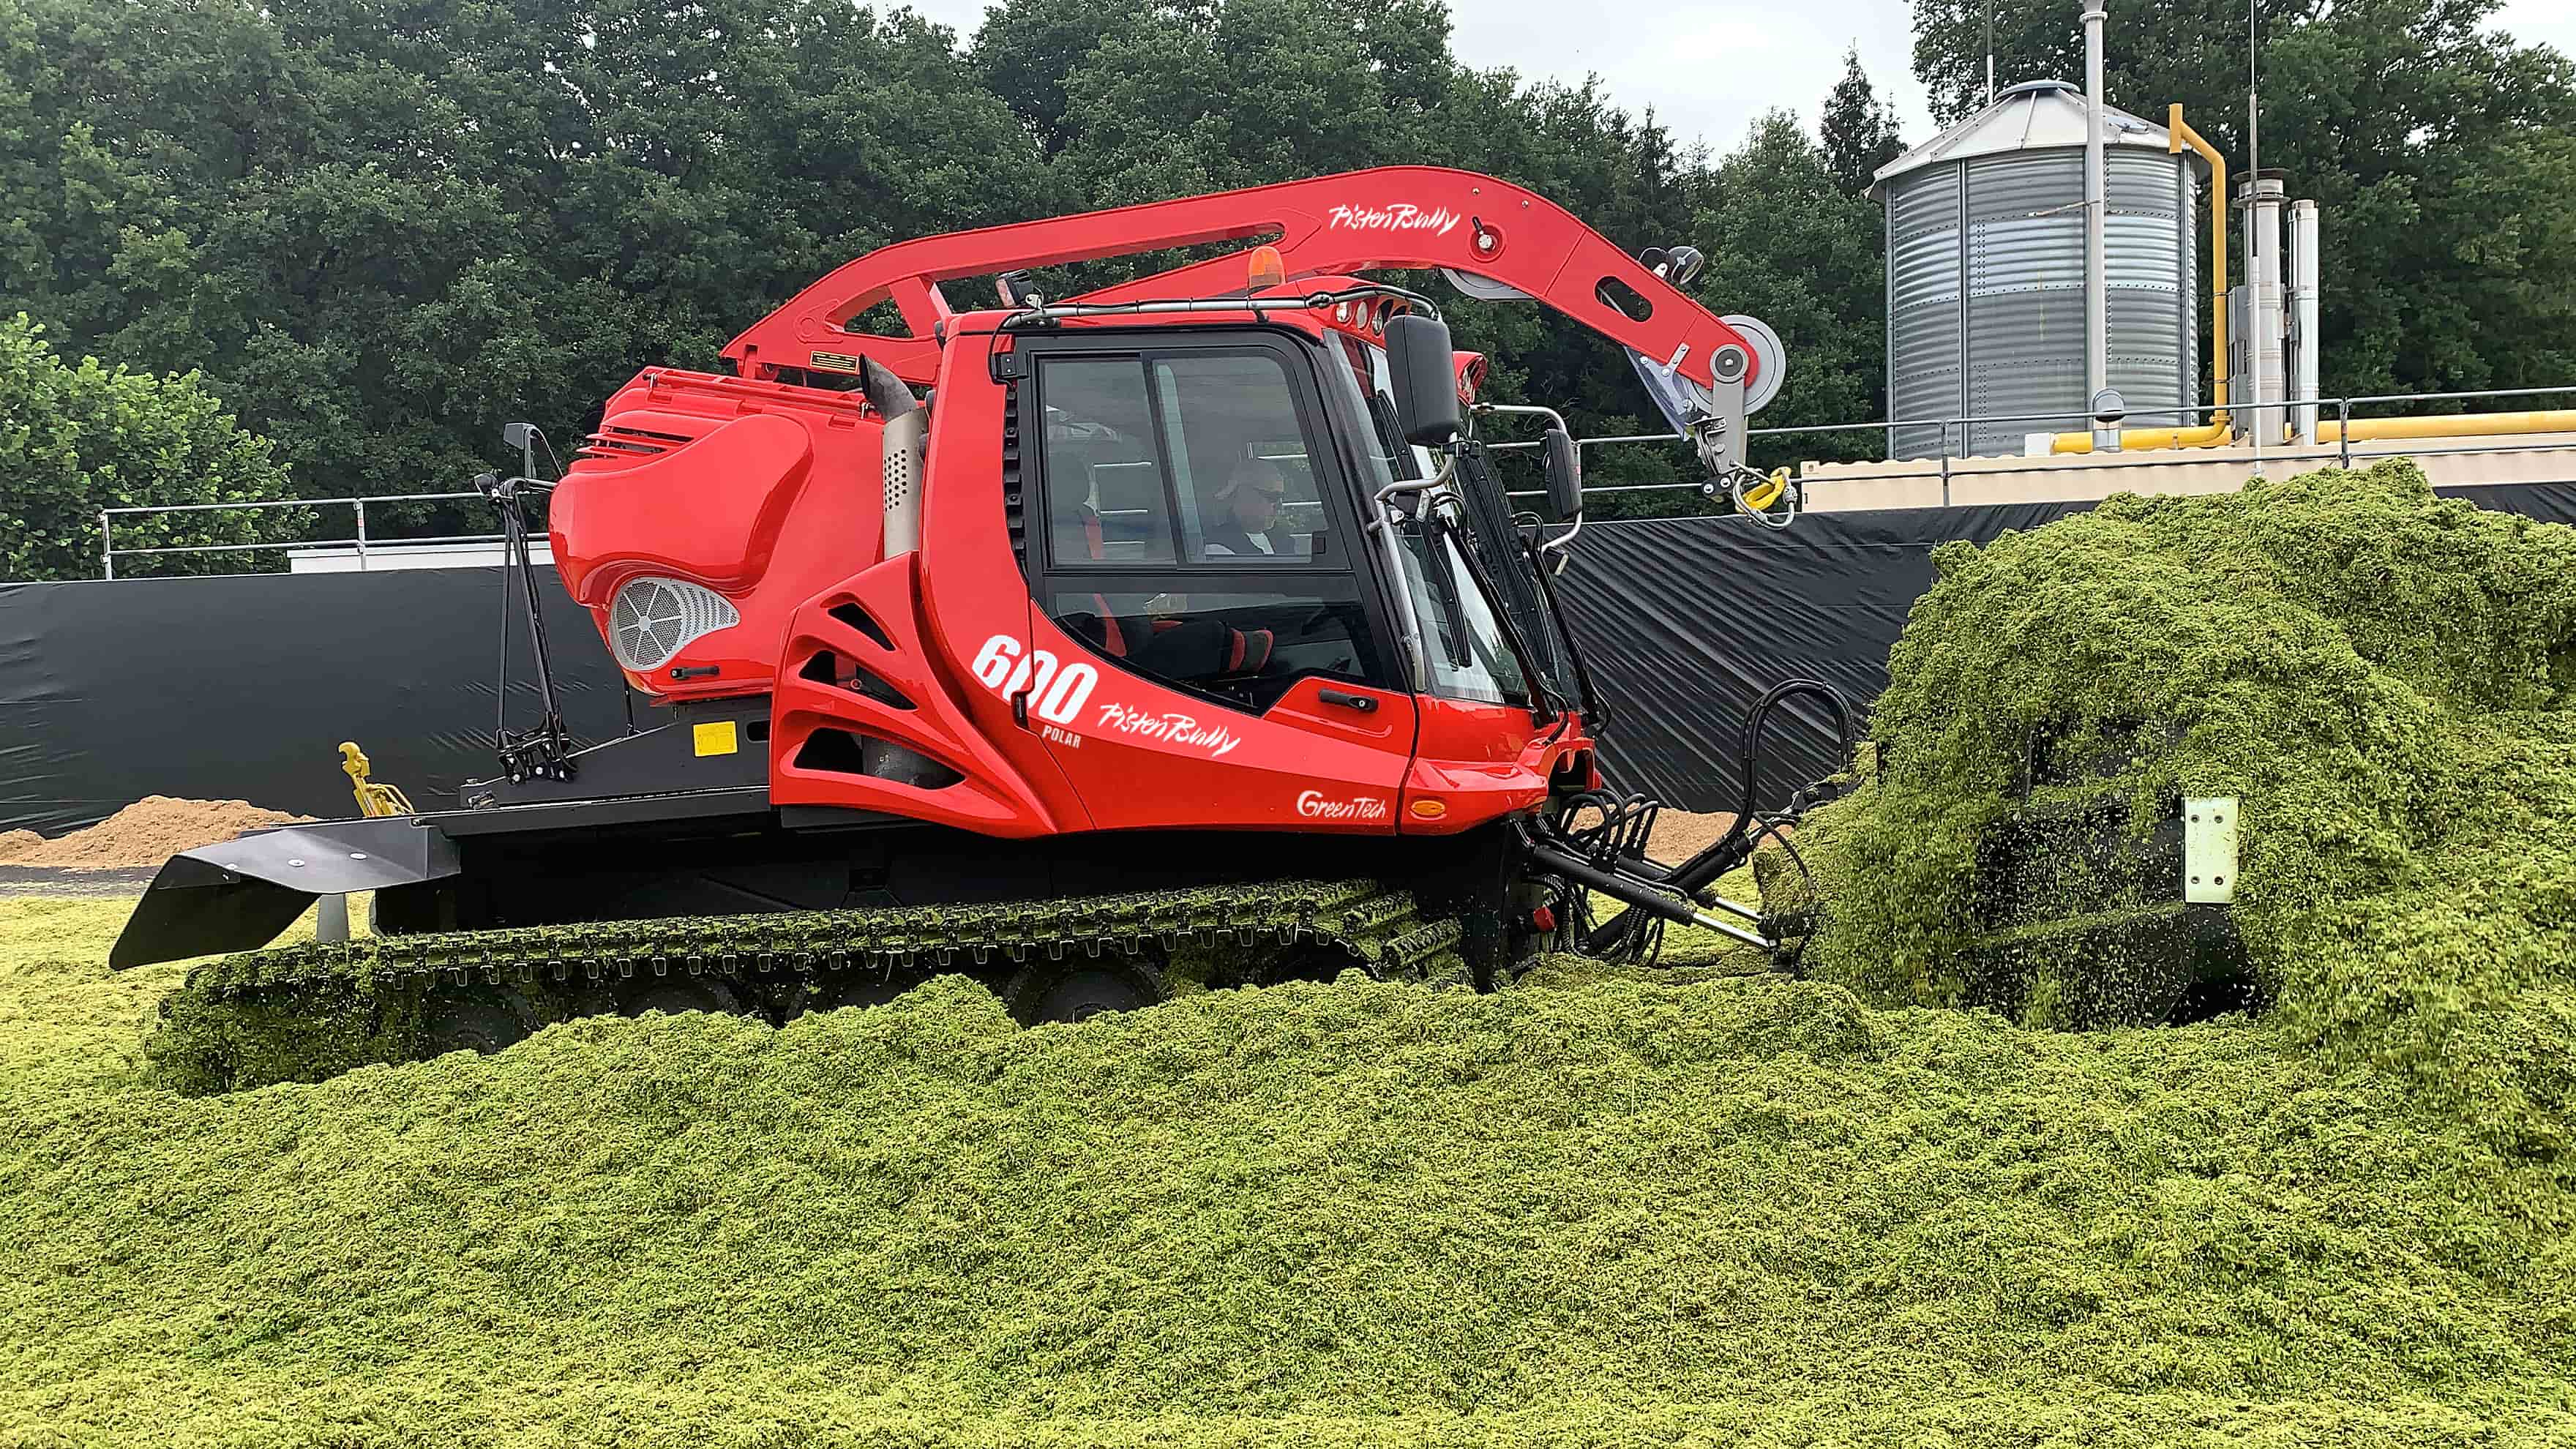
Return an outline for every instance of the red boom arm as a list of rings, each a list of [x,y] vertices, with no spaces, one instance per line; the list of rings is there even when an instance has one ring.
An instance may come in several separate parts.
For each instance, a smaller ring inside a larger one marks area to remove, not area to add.
[[[1273,233],[1290,279],[1388,269],[1456,268],[1510,285],[1603,335],[1704,385],[1712,381],[1710,358],[1729,344],[1744,350],[1747,387],[1758,378],[1759,355],[1741,334],[1557,205],[1523,188],[1475,173],[1437,167],[1391,167],[930,237],[887,246],[835,269],[732,341],[723,353],[745,377],[773,377],[784,367],[856,373],[858,356],[872,356],[909,382],[926,386],[936,375],[938,324],[952,315],[937,282],[1221,241],[1252,241]],[[1085,297],[1087,301],[1220,296],[1243,291],[1244,262],[1236,255],[1165,272]],[[910,336],[880,336],[846,330],[852,318],[891,296]],[[1622,289],[1626,310],[1603,301],[1600,292]]]

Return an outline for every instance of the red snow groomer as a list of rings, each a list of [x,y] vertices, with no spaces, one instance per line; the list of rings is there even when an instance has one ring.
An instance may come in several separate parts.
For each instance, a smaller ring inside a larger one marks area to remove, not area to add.
[[[264,946],[318,894],[376,891],[373,941],[258,953],[204,969],[216,996],[360,974],[419,986],[425,1045],[494,1043],[566,1012],[694,1005],[770,1013],[877,996],[930,969],[984,970],[1025,1018],[1073,1017],[1158,996],[1177,950],[1215,935],[1262,942],[1241,980],[1459,958],[1484,982],[1545,947],[1632,950],[1670,919],[1771,946],[1780,926],[1707,890],[1750,851],[1748,822],[1687,862],[1643,856],[1653,802],[1605,792],[1593,756],[1602,710],[1550,584],[1582,521],[1577,451],[1554,412],[1479,401],[1483,357],[1458,351],[1431,301],[1368,273],[1435,270],[1471,297],[1546,305],[1619,345],[1720,486],[1760,484],[1742,465],[1746,410],[1777,389],[1783,357],[1766,327],[1710,313],[1681,290],[1700,258],[1686,246],[1632,257],[1531,191],[1465,171],[1403,166],[916,240],[844,264],[730,343],[731,376],[653,367],[621,389],[557,481],[539,482],[535,430],[514,424],[528,476],[486,480],[524,562],[520,500],[547,491],[553,560],[635,689],[669,710],[660,727],[577,749],[554,711],[499,740],[504,768],[449,811],[278,829],[172,859],[115,948],[117,966]],[[1514,511],[1470,426],[1494,412],[1545,418],[1546,515]],[[1244,249],[1059,302],[1033,290],[1031,270],[1216,242]],[[995,306],[955,311],[940,284],[999,276]],[[534,629],[535,575],[513,572]],[[1625,908],[1594,926],[1595,893]]]

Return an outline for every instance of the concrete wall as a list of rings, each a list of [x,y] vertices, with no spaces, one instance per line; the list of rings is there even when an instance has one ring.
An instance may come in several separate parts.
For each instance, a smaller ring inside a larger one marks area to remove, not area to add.
[[[2198,494],[2238,490],[2258,472],[2254,451],[2241,444],[2227,447],[2042,457],[1996,457],[1849,463],[1806,463],[1800,470],[1807,510],[1823,512],[2026,503],[2097,502],[2113,493]],[[2355,443],[2348,458],[2356,469],[2388,456],[2414,458],[2436,487],[2576,483],[2576,432],[2424,441],[2416,444]],[[2337,447],[2264,448],[2259,472],[2274,479],[2336,465],[2346,457]]]

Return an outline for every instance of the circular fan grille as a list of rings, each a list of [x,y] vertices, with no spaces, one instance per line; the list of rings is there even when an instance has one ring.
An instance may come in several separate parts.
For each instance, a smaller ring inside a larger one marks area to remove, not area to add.
[[[621,586],[612,601],[610,627],[611,646],[622,665],[644,672],[661,666],[692,640],[739,622],[739,614],[726,599],[703,586],[665,578],[639,578]]]

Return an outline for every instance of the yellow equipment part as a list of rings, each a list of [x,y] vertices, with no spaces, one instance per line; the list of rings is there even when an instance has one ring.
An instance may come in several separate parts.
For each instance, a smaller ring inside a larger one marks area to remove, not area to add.
[[[342,769],[353,781],[353,790],[361,815],[367,817],[385,817],[416,814],[417,810],[398,787],[374,782],[369,778],[370,762],[357,743],[344,741],[338,747],[342,757]]]
[[[1747,492],[1743,500],[1746,506],[1755,511],[1765,510],[1780,498],[1789,486],[1788,468],[1783,467],[1774,471],[1763,484]]]

